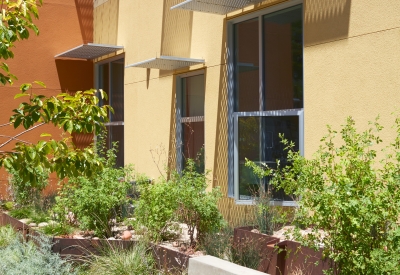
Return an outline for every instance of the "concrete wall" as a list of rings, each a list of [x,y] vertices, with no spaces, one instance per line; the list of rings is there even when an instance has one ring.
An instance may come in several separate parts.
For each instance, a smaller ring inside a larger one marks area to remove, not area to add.
[[[15,58],[4,61],[9,65],[10,69],[19,79],[11,86],[0,86],[1,99],[0,104],[0,124],[8,122],[12,109],[17,108],[20,102],[28,100],[24,97],[14,101],[14,95],[18,93],[20,84],[37,80],[42,81],[47,85],[45,89],[35,85],[32,93],[50,96],[56,95],[62,91],[73,91],[89,89],[93,87],[93,62],[82,60],[56,60],[53,56],[84,43],[93,42],[93,0],[46,0],[39,10],[40,19],[35,21],[40,31],[40,35],[36,36],[31,32],[30,39],[16,42],[14,50]],[[40,134],[44,132],[52,134],[54,139],[59,139],[61,134],[60,130],[52,126],[45,126],[32,131],[20,137],[24,141],[35,142],[40,138]],[[12,126],[1,127],[0,134],[8,136],[12,136],[23,131],[19,129],[15,131]],[[1,169],[0,176],[0,196],[4,194],[8,175]],[[11,143],[7,146],[0,149],[5,151],[13,148],[15,143]],[[87,143],[87,137],[77,137],[80,142]],[[0,136],[0,143],[5,142],[8,138]],[[51,182],[56,183],[54,175]]]
[[[173,55],[182,57],[201,58],[206,60],[205,66],[198,66],[176,71],[162,71],[155,69],[131,68],[125,69],[125,163],[133,163],[138,171],[156,179],[160,174],[157,165],[161,169],[167,164],[173,167],[175,163],[175,105],[176,75],[198,69],[204,69],[206,82],[205,101],[205,137],[206,169],[212,170],[210,186],[219,186],[226,197],[228,174],[227,112],[226,24],[229,19],[286,1],[272,0],[231,13],[226,16],[180,10],[170,11],[170,7],[183,1],[179,0],[155,0],[150,3],[146,0],[99,0],[94,12],[94,39],[96,43],[114,43],[125,46],[125,64],[131,64],[161,55]],[[388,129],[394,119],[390,114],[399,100],[400,64],[398,56],[400,32],[400,2],[396,0],[304,0],[304,75],[305,151],[307,157],[311,156],[317,148],[328,123],[338,126],[344,122],[346,116],[351,115],[365,127],[367,120],[372,120],[376,115],[381,114],[382,122]],[[238,223],[250,214],[250,207],[236,205],[233,199],[225,197],[220,200],[220,209],[227,220]],[[383,137],[394,137],[389,129]]]
[[[235,264],[228,261],[224,260],[211,256],[202,256],[200,257],[190,258],[189,261],[188,275],[202,275],[206,274],[221,275],[262,275],[267,273],[262,272]]]

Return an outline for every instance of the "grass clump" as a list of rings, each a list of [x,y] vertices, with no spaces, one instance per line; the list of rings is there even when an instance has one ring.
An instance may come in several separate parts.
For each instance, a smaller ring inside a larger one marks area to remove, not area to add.
[[[152,255],[151,250],[144,241],[139,241],[132,249],[126,250],[111,247],[101,256],[94,256],[90,261],[90,267],[86,274],[91,275],[96,275],[100,274],[105,275],[141,275],[145,274],[152,275],[159,274],[155,266],[155,261]]]
[[[10,242],[16,238],[16,233],[10,225],[6,226],[0,227],[0,249],[10,244]]]

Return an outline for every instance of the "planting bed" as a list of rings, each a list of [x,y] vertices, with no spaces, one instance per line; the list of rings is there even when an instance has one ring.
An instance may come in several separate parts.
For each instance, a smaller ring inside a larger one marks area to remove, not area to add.
[[[279,238],[255,232],[254,227],[240,227],[235,229],[234,234],[234,241],[236,246],[239,246],[245,243],[252,245],[259,251],[261,258],[258,270],[270,274],[288,275],[297,272],[303,272],[299,274],[319,275],[323,274],[323,270],[327,270],[330,264],[322,259],[322,250],[316,251],[307,247],[303,247],[297,242],[289,240],[285,240],[283,241]]]
[[[110,246],[116,248],[127,249],[135,245],[135,241],[115,240],[100,239],[96,240],[90,239],[75,239],[69,238],[53,237],[52,241],[54,244],[52,247],[52,251],[59,254],[63,257],[70,257],[73,259],[78,261],[84,257],[94,254],[99,254],[105,248]],[[159,245],[154,245],[153,251],[157,264],[160,269],[179,270],[187,268],[190,256],[186,254],[168,247]],[[24,223],[3,212],[0,212],[0,226],[11,225],[14,230],[21,232],[25,240],[29,240],[30,236],[41,234],[34,230]]]

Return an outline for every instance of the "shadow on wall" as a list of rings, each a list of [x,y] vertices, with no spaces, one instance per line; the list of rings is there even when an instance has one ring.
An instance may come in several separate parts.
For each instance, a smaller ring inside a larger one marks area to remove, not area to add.
[[[81,32],[82,38],[84,44],[93,42],[93,0],[75,0],[75,3]]]
[[[220,80],[218,93],[218,105],[216,131],[215,154],[214,164],[212,172],[213,174],[213,187],[219,186],[223,196],[219,201],[218,206],[224,218],[229,224],[236,225],[242,224],[251,213],[251,207],[246,205],[237,205],[233,199],[228,197],[228,161],[229,157],[228,150],[228,109],[228,104],[233,104],[232,100],[228,100],[228,69],[227,61],[229,57],[229,53],[226,39],[227,35],[226,22],[223,23],[223,34],[221,53]]]
[[[347,38],[349,31],[349,23],[351,11],[351,0],[305,0],[304,25],[304,46],[310,46],[323,43]]]
[[[119,0],[109,0],[105,1],[99,1],[100,5],[96,7],[93,14],[94,20],[93,39],[95,43],[107,44],[116,45],[118,36],[118,28],[119,6]]]
[[[92,61],[81,60],[63,59],[55,59],[56,67],[61,89],[63,91],[67,91],[72,92],[86,90],[93,88],[94,82],[94,74],[93,65]]]
[[[190,57],[191,47],[192,24],[193,16],[193,12],[185,10],[175,9],[170,11],[170,7],[182,2],[182,0],[164,0],[163,21],[162,30],[161,47],[160,51],[161,55],[173,56],[182,57]]]

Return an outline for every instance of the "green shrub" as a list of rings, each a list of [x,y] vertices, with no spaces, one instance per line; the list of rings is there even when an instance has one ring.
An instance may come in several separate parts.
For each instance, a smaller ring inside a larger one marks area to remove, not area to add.
[[[163,180],[165,179],[160,179],[160,181],[154,184],[150,183],[144,183],[140,185],[140,196],[135,211],[135,215],[138,224],[146,226],[153,239],[159,239],[163,233],[167,229],[168,223],[172,221],[174,217],[174,214],[178,206],[176,199],[176,187],[174,182]]]
[[[54,223],[56,224],[51,224],[47,226],[40,229],[45,235],[50,236],[58,236],[69,235],[74,232],[74,228],[64,223]]]
[[[65,275],[77,274],[71,264],[66,260],[61,259],[59,255],[51,252],[52,243],[49,239],[43,236],[35,237],[34,239],[35,243],[32,241],[26,242],[22,242],[22,236],[16,235],[10,239],[8,245],[4,246],[0,246],[0,274],[9,275],[16,275],[20,274],[27,275],[52,275],[56,274]]]
[[[33,208],[29,207],[20,207],[22,208],[17,208],[10,211],[9,214],[13,217],[17,219],[29,218],[33,213]]]
[[[222,217],[217,207],[217,202],[220,195],[219,189],[215,188],[210,192],[206,192],[207,182],[207,173],[200,173],[196,171],[195,161],[189,159],[184,170],[181,175],[176,172],[172,172],[169,181],[162,178],[156,184],[142,184],[140,187],[140,198],[135,213],[138,223],[146,226],[152,234],[154,238],[159,239],[172,221],[176,221],[184,223],[188,225],[192,245],[194,245],[194,233],[196,230],[200,240],[203,233],[218,230],[222,223]]]
[[[41,196],[41,192],[45,189],[48,184],[49,175],[50,171],[32,167],[27,169],[36,175],[36,181],[26,180],[19,176],[19,172],[11,168],[6,169],[11,174],[10,180],[10,184],[12,192],[13,197],[16,203],[22,206],[31,205],[36,203],[40,200]],[[25,165],[29,166],[28,161]]]
[[[7,201],[2,204],[2,208],[7,211],[9,211],[13,209],[14,209],[14,202],[10,201]]]
[[[190,237],[190,241],[191,245],[194,245],[194,232],[197,231],[197,240],[201,241],[205,233],[210,232],[215,232],[221,228],[223,219],[217,206],[218,199],[222,196],[219,188],[214,188],[209,192],[206,191],[207,185],[207,173],[201,173],[197,172],[195,163],[192,159],[187,160],[186,167],[180,177],[177,173],[174,177],[177,183],[177,195],[178,208],[176,212],[177,221],[184,223],[188,226],[188,233]]]
[[[0,249],[10,244],[17,236],[16,232],[14,230],[10,225],[6,226],[0,227]]]
[[[85,230],[94,230],[96,235],[109,237],[111,234],[111,227],[110,220],[113,218],[121,219],[121,209],[116,209],[127,201],[127,193],[132,177],[132,167],[122,168],[114,168],[116,147],[104,152],[100,150],[98,158],[104,165],[104,169],[99,173],[91,178],[78,177],[69,179],[62,187],[57,198],[57,203],[55,210],[61,219],[65,219],[71,211],[79,222],[80,227]]]
[[[205,251],[207,255],[209,255],[223,259],[232,261],[232,249],[234,233],[234,228],[227,224],[223,226],[219,231],[209,232],[205,233],[201,244],[200,248]]]
[[[323,139],[320,148],[312,159],[306,159],[293,150],[295,145],[283,139],[283,144],[288,148],[288,159],[291,165],[275,170],[267,168],[263,170],[254,164],[250,164],[259,176],[273,176],[272,184],[279,188],[283,188],[285,192],[301,198],[295,217],[295,222],[312,228],[314,232],[302,237],[297,231],[295,237],[305,245],[318,249],[322,243],[324,256],[331,261],[332,267],[327,274],[400,274],[399,263],[400,259],[399,255],[400,233],[398,222],[400,214],[400,120],[396,119],[397,138],[382,151],[381,161],[377,162],[377,152],[375,146],[383,141],[377,135],[383,128],[376,120],[369,129],[363,132],[357,132],[353,118],[348,118],[346,123],[340,132],[341,140],[337,141],[337,132],[328,127],[328,133]]]

